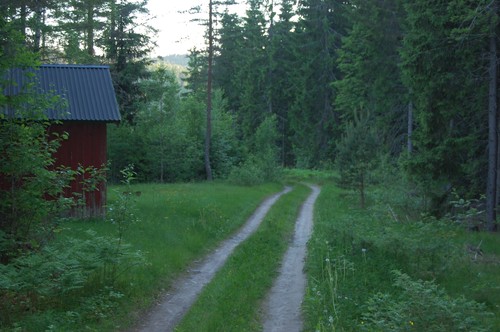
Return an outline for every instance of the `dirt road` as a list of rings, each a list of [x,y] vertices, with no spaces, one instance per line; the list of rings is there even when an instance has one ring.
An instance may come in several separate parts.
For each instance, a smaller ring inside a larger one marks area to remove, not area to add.
[[[157,305],[135,331],[148,332],[159,332],[172,331],[194,302],[205,285],[209,283],[215,274],[224,264],[235,248],[257,230],[264,217],[275,202],[284,194],[292,189],[288,187],[281,192],[272,196],[264,201],[237,234],[222,243],[214,252],[209,255],[198,265],[192,268],[188,275],[174,283],[173,290],[165,295],[158,305]]]
[[[266,313],[263,325],[265,332],[290,332],[301,331],[303,326],[301,314],[301,306],[305,291],[306,283],[306,276],[303,271],[306,254],[306,246],[312,232],[314,204],[320,192],[320,188],[316,186],[312,186],[312,193],[305,202],[302,207],[295,226],[295,233],[294,238],[284,257],[279,276],[276,280],[268,296],[264,309]]]

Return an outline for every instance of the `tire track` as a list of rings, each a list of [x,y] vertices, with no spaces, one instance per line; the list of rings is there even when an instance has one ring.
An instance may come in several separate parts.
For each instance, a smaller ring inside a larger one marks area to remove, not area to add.
[[[294,238],[283,259],[279,275],[268,295],[264,308],[266,314],[263,325],[264,332],[298,332],[302,330],[303,326],[303,322],[301,312],[301,306],[305,292],[306,282],[306,276],[303,270],[304,266],[308,241],[312,232],[314,204],[320,192],[319,186],[310,186],[313,191],[302,206],[299,216],[296,222]]]
[[[172,331],[193,304],[205,285],[209,283],[216,273],[224,264],[227,259],[238,245],[248,238],[251,234],[255,232],[270,209],[281,196],[291,191],[291,187],[286,187],[283,191],[272,196],[265,200],[248,220],[237,234],[226,240],[200,263],[189,271],[188,275],[175,282],[171,292],[167,293],[161,300],[159,304],[147,315],[145,321],[140,324],[136,331],[145,332],[159,332]]]

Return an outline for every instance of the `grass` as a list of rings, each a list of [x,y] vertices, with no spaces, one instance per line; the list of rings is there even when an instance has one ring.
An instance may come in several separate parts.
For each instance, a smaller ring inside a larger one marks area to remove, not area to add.
[[[303,169],[284,169],[283,176],[285,182],[293,183],[302,182],[321,185],[324,183],[330,183],[337,178],[336,172],[328,171],[311,170]]]
[[[128,226],[124,232],[123,241],[131,245],[130,250],[134,252],[139,251],[147,262],[127,269],[115,280],[104,288],[101,282],[89,282],[84,289],[68,293],[64,297],[55,299],[33,312],[22,312],[16,319],[15,323],[9,318],[11,327],[16,326],[23,331],[66,330],[76,331],[81,330],[111,331],[125,329],[136,320],[171,283],[192,261],[202,256],[222,240],[238,229],[254,211],[264,198],[283,189],[280,184],[270,184],[252,187],[241,187],[220,183],[192,183],[188,184],[147,184],[133,185],[130,189],[120,186],[110,187],[108,191],[110,204],[116,203],[120,192],[128,190],[141,195],[133,198],[135,207],[133,213],[138,217],[139,221]],[[95,232],[94,237],[106,236],[117,237],[117,225],[100,220],[74,220],[65,222],[60,227],[56,241],[63,241],[69,238],[88,238],[85,232],[90,229]],[[0,329],[7,329],[3,322]]]
[[[271,193],[279,191],[282,187],[275,185],[270,185],[247,188],[221,184],[206,184],[190,184],[134,186],[133,191],[138,191],[142,193],[137,202],[137,209],[141,222],[126,234],[125,241],[145,252],[148,264],[134,272],[134,286],[130,287],[129,292],[136,300],[130,305],[129,309],[138,308],[148,308],[151,304],[151,295],[160,293],[169,288],[171,281],[192,261],[206,253],[219,242],[238,229],[253,212],[261,201]]]
[[[405,331],[415,330],[436,331],[456,330],[481,331],[500,331],[500,249],[497,234],[469,232],[449,222],[432,220],[412,221],[397,215],[387,204],[381,204],[377,197],[372,195],[369,208],[362,210],[358,208],[358,198],[356,194],[347,192],[330,184],[324,186],[316,204],[315,227],[309,246],[307,269],[309,283],[304,308],[306,315],[306,330],[329,331],[359,331],[382,330]],[[471,245],[477,246],[480,242],[484,254],[476,259],[467,248]],[[430,300],[424,305],[415,305],[427,295]],[[432,285],[437,285],[438,291],[432,292]],[[483,307],[477,306],[473,301],[484,303]],[[406,286],[401,288],[402,279]],[[392,271],[400,271],[403,275]]]
[[[310,192],[306,186],[298,185],[294,190],[283,197],[274,205],[264,220],[260,228],[246,241],[240,245],[212,281],[204,290],[195,304],[176,330],[181,331],[258,331],[262,329],[259,309],[278,272],[280,263],[293,233],[300,206]]]
[[[500,247],[497,234],[470,232],[448,221],[429,218],[415,219],[417,209],[411,209],[412,201],[386,187],[382,190],[376,187],[368,193],[368,209],[358,209],[358,195],[338,188],[332,182],[334,176],[325,172],[318,173],[300,170],[286,170],[286,182],[300,181],[322,183],[322,192],[316,203],[314,233],[309,245],[307,264],[308,286],[304,304],[305,330],[330,331],[420,331],[500,331]],[[33,289],[18,295],[11,290],[0,293],[0,330],[45,331],[105,331],[124,330],[134,323],[153,302],[192,261],[198,259],[239,228],[265,197],[282,189],[282,185],[272,184],[253,187],[241,187],[220,183],[165,185],[134,185],[129,191],[142,193],[133,197],[135,208],[133,212],[141,220],[125,228],[122,241],[130,244],[130,253],[141,253],[147,264],[121,265],[121,274],[110,282],[105,282],[104,272],[112,273],[115,265],[108,263],[112,270],[101,268],[81,289],[73,290],[60,289],[58,294],[33,295]],[[205,290],[180,327],[179,331],[220,330],[255,331],[261,329],[259,307],[276,274],[278,265],[291,235],[298,208],[309,190],[298,184],[296,189],[277,202],[258,231],[239,247],[210,285]],[[62,266],[63,276],[78,277],[72,269],[73,257],[92,253],[93,247],[108,249],[105,236],[117,237],[117,225],[100,220],[88,221],[65,221],[59,227],[55,243],[69,249],[48,266],[48,281],[62,276],[56,272]],[[109,189],[110,203],[119,201],[117,194],[129,189],[118,186]],[[67,241],[71,238],[88,239],[81,252]],[[127,255],[105,253],[102,259],[123,260]],[[25,273],[36,276],[29,264],[41,262],[28,257]],[[482,252],[479,256],[472,249],[479,246]],[[2,288],[9,281],[1,276]],[[95,232],[91,236],[85,232],[90,229]]]

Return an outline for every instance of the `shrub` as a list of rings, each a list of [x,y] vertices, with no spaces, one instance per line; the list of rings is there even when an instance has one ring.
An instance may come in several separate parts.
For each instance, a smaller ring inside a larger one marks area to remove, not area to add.
[[[378,144],[376,134],[370,125],[369,116],[361,117],[355,116],[355,121],[347,124],[345,132],[337,147],[338,150],[336,162],[341,176],[341,184],[349,188],[356,190],[360,193],[360,204],[363,209],[365,205],[365,192],[367,183],[368,173],[374,169],[378,150]]]
[[[230,182],[245,185],[252,185],[275,181],[279,179],[282,175],[282,170],[279,164],[279,150],[276,144],[277,137],[276,122],[276,118],[274,115],[265,119],[258,128],[250,143],[250,152],[246,160],[232,171],[229,177]]]
[[[362,315],[362,320],[358,328],[363,331],[406,331],[410,330],[423,331],[488,331],[481,322],[492,314],[486,311],[484,306],[473,301],[469,301],[464,298],[451,298],[432,281],[413,280],[407,275],[398,271],[393,271],[395,279],[394,285],[398,290],[397,295],[385,293],[378,293],[369,299],[365,307],[366,311]]]
[[[255,160],[254,162],[253,158],[248,160],[239,166],[234,168],[231,172],[229,176],[229,181],[234,184],[243,185],[247,186],[260,184],[264,182],[264,176],[263,172]]]
[[[56,98],[33,94],[26,97],[24,108],[14,105],[4,105],[0,102],[0,110],[4,107],[13,109],[13,116],[0,116],[0,228],[3,232],[4,240],[0,246],[0,262],[5,264],[19,253],[35,249],[44,245],[51,236],[59,213],[68,207],[69,200],[64,199],[63,194],[73,175],[71,171],[64,169],[55,169],[53,154],[57,149],[61,140],[65,139],[67,135],[50,135],[49,130],[50,123],[43,113],[44,108],[56,107]]]
[[[109,287],[114,285],[118,277],[122,274],[130,271],[131,267],[144,263],[144,257],[140,251],[133,251],[130,246],[122,243],[116,238],[97,236],[95,232],[87,231],[85,239],[68,238],[64,241],[50,243],[38,252],[33,252],[16,258],[8,265],[0,264],[0,296],[3,300],[0,306],[0,326],[20,315],[42,309],[46,311],[63,299],[82,294],[76,292],[91,284],[93,288]]]

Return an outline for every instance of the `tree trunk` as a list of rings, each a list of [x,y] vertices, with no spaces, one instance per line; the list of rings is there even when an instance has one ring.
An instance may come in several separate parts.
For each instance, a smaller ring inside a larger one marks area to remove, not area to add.
[[[164,159],[162,155],[160,162],[160,183],[164,183]]]
[[[22,4],[20,10],[20,29],[23,35],[26,36],[27,18],[27,6],[24,4]]]
[[[364,209],[365,207],[365,179],[363,171],[360,175],[360,203],[361,209]]]
[[[213,4],[212,0],[209,0],[209,11],[208,34],[209,43],[208,50],[208,67],[207,90],[207,101],[206,124],[205,149],[204,153],[205,155],[205,167],[207,180],[210,181],[212,180],[212,171],[210,163],[211,130],[211,123],[212,101],[212,74],[213,52]]]
[[[107,41],[108,45],[107,56],[110,59],[116,59],[117,52],[116,51],[116,21],[117,13],[115,1],[111,1],[110,3],[109,24],[109,37],[108,35],[109,40]]]
[[[41,6],[37,5],[35,9],[35,24],[33,42],[33,52],[40,52],[41,46],[41,38],[42,32],[41,32],[43,24],[44,24],[44,19]]]
[[[488,168],[487,191],[487,203],[486,207],[487,211],[487,227],[489,231],[496,231],[496,199],[497,187],[497,150],[498,146],[497,127],[497,78],[498,72],[496,30],[497,2],[498,1],[494,0],[492,4],[491,26],[490,35],[490,55],[489,78],[489,99],[488,122],[489,129],[488,140]]]
[[[87,24],[86,31],[87,29],[86,35],[87,39],[86,43],[87,49],[87,53],[92,56],[94,56],[95,52],[94,51],[94,10],[93,3],[89,3],[88,5],[87,12],[87,19],[86,26]]]
[[[413,128],[413,104],[411,100],[408,105],[408,121],[407,136],[408,134],[407,141],[407,150],[409,155],[411,155],[413,151],[413,144],[412,140]]]

